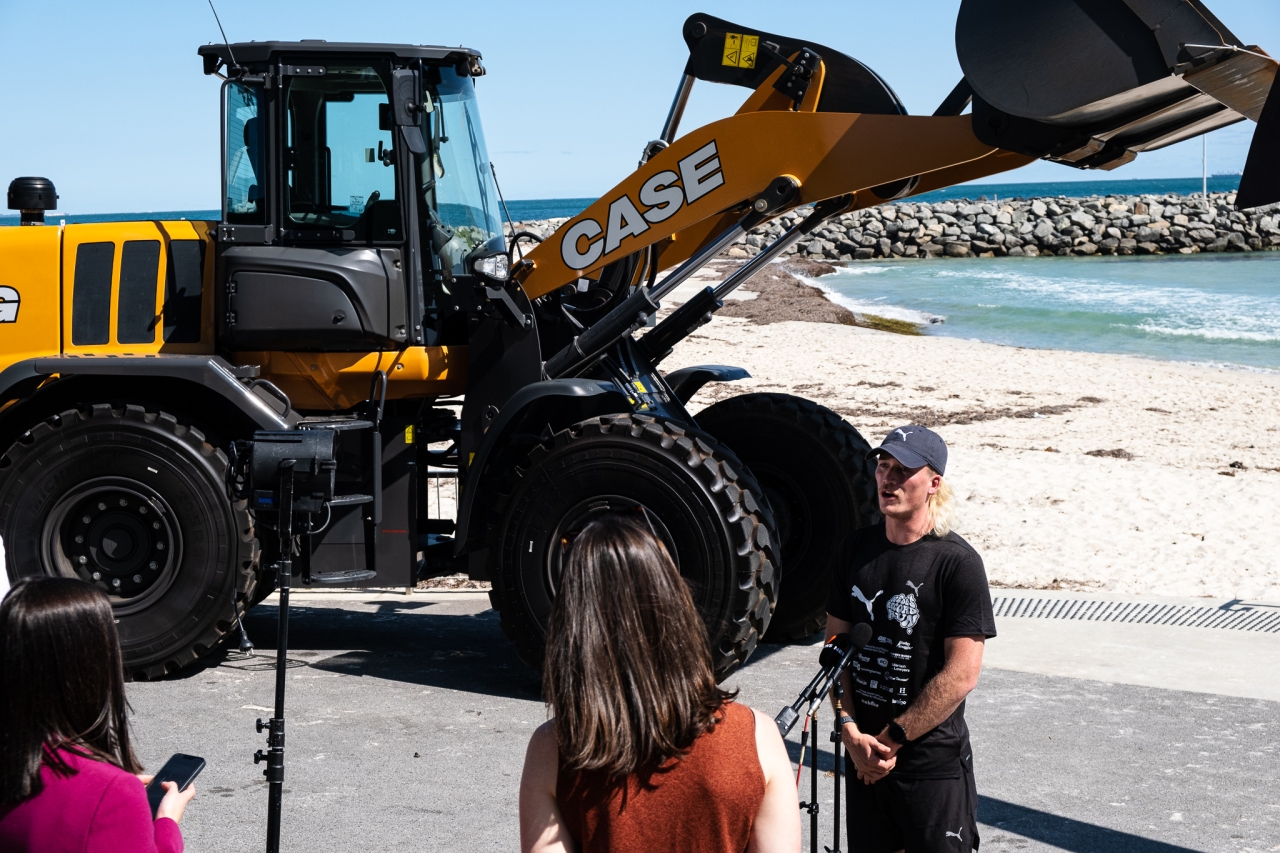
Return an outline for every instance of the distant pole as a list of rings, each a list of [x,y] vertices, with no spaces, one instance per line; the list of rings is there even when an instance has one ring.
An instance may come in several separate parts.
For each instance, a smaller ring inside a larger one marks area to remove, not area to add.
[[[1202,193],[1206,201],[1208,197],[1207,188],[1207,135],[1202,135]]]

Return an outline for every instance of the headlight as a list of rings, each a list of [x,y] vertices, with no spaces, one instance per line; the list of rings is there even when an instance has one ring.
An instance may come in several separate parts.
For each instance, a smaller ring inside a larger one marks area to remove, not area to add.
[[[505,254],[499,253],[478,258],[473,263],[473,269],[476,274],[492,280],[503,281],[508,279],[510,271],[510,260]]]

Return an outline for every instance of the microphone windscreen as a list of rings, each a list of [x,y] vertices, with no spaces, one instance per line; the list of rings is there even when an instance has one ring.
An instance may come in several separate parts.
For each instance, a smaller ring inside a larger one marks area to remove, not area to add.
[[[849,634],[842,633],[833,636],[827,641],[820,653],[820,667],[827,668],[837,666],[849,648],[850,640]]]
[[[868,643],[872,636],[873,630],[871,624],[863,622],[855,626],[852,632],[852,643],[854,648],[860,649]]]

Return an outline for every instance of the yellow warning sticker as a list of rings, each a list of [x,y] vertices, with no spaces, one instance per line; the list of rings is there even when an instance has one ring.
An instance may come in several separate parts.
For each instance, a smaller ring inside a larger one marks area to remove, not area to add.
[[[741,55],[742,35],[735,33],[726,33],[722,64],[728,66],[737,67],[739,63]]]
[[[642,393],[647,393],[647,390],[641,381],[636,380],[632,383],[636,389]]]
[[[405,428],[404,435],[405,445],[411,445],[414,443],[414,429],[412,425],[410,425]]]
[[[726,33],[725,42],[721,65],[751,69],[755,67],[758,48],[759,37],[755,35],[746,35],[735,33]]]

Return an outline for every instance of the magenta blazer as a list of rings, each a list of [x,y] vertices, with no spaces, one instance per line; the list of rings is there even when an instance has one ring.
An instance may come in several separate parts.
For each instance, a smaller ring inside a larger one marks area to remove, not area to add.
[[[76,774],[64,778],[45,765],[40,772],[44,787],[39,794],[0,814],[0,851],[7,853],[173,853],[182,853],[183,843],[178,824],[165,817],[153,822],[144,786],[137,777],[109,763],[85,758],[62,749],[61,754]]]

